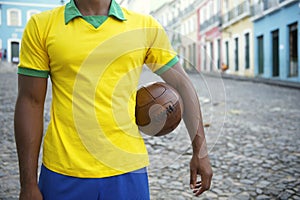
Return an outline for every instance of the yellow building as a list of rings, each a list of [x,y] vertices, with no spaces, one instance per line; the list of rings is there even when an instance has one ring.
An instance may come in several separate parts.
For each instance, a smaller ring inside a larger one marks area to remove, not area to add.
[[[196,3],[200,1],[196,0],[172,0],[168,1],[156,9],[149,13],[154,16],[164,27],[168,34],[173,47],[178,53],[181,63],[186,71],[195,71],[197,59],[197,34],[197,22]]]
[[[253,49],[253,24],[251,20],[251,7],[252,3],[251,0],[224,0],[222,5],[223,9],[222,22],[222,45],[223,49],[222,54],[222,64],[229,67],[227,71],[226,69],[226,73],[243,76],[254,76]]]

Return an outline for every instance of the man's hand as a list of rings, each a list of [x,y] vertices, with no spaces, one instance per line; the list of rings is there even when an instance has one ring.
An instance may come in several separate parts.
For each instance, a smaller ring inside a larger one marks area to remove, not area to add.
[[[42,200],[43,198],[41,193],[38,187],[38,185],[36,185],[29,187],[25,188],[21,188],[21,190],[19,200]]]
[[[190,138],[192,142],[193,154],[190,164],[190,171],[191,177],[190,179],[191,189],[193,189],[196,196],[198,196],[210,188],[212,176],[212,171],[209,159],[207,150],[202,117],[199,99],[196,91],[191,80],[185,72],[179,62],[168,70],[164,72],[161,76],[165,82],[169,84],[178,91],[183,101],[184,107],[183,119],[189,134]],[[197,183],[197,175],[200,175],[202,181]]]
[[[193,191],[195,194],[195,196],[199,196],[200,195],[207,190],[209,190],[211,183],[213,173],[212,170],[208,156],[201,158],[200,159],[198,155],[193,155],[190,164],[190,188],[194,190]],[[201,179],[200,181],[197,181],[197,175],[200,175]]]

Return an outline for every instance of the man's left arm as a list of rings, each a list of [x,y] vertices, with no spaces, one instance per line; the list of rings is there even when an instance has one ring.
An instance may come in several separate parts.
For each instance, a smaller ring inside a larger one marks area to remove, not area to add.
[[[163,80],[170,85],[176,89],[180,95],[183,101],[184,111],[183,115],[183,119],[188,131],[190,138],[192,142],[193,153],[192,158],[190,164],[190,188],[192,189],[196,196],[198,196],[210,188],[213,173],[211,167],[207,149],[205,136],[204,131],[201,111],[198,96],[189,77],[182,68],[178,61],[174,66],[166,71],[160,75]],[[201,175],[200,176],[202,180],[197,182],[197,175]]]

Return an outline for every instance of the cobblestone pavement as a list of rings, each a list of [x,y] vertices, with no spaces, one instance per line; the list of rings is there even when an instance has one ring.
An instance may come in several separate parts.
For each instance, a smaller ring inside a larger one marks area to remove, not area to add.
[[[190,141],[183,123],[171,134],[160,138],[145,137],[150,156],[149,176],[151,199],[181,200],[188,199],[226,199],[239,200],[256,199],[260,200],[267,199],[300,199],[300,90],[279,87],[246,81],[240,81],[202,76],[198,74],[190,75],[199,94],[209,151],[214,173],[211,189],[198,198],[194,198],[189,188],[189,161],[191,157]],[[16,65],[2,64],[0,66],[0,132],[1,136],[0,145],[0,199],[17,199],[19,190],[17,157],[13,133],[13,115],[17,89]],[[48,95],[46,104],[45,123],[49,122],[49,115],[48,111],[51,95]],[[149,81],[159,80],[146,70],[142,76]]]

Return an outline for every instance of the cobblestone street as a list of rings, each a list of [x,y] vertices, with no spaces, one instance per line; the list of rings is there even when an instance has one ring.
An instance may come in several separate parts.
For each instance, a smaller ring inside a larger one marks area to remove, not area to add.
[[[172,134],[162,137],[144,137],[150,156],[149,176],[151,199],[181,200],[190,199],[222,199],[241,200],[256,199],[260,200],[275,199],[300,199],[300,90],[246,81],[239,81],[232,79],[225,79],[197,74],[190,74],[199,95],[200,100],[211,162],[214,173],[211,189],[198,198],[194,197],[189,188],[189,161],[191,157],[190,141],[183,122]],[[14,109],[17,92],[17,83],[16,66],[0,62],[0,132],[1,136],[0,145],[0,200],[17,199],[19,190],[18,166],[13,129],[13,121]],[[155,76],[150,74],[149,70],[144,70],[142,77],[147,82],[159,79]],[[49,120],[49,110],[51,95],[48,94],[45,111],[45,125]]]

